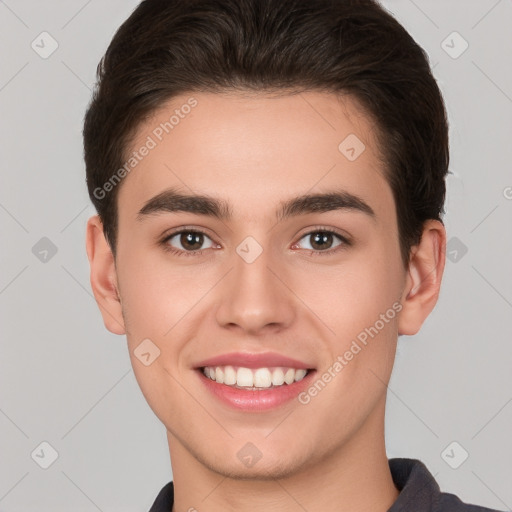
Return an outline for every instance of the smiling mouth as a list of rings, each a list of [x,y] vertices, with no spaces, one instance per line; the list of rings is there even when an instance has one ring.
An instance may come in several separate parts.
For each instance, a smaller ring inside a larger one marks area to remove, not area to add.
[[[313,370],[311,369],[299,369],[288,367],[272,367],[250,368],[227,365],[225,366],[206,366],[199,369],[207,378],[216,382],[236,389],[251,390],[260,390],[276,388],[289,385],[300,381]]]

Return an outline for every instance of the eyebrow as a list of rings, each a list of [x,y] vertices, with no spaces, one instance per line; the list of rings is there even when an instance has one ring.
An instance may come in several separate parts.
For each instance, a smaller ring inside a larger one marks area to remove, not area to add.
[[[170,188],[160,193],[147,201],[137,214],[137,219],[141,221],[149,216],[167,213],[187,212],[193,214],[210,216],[225,221],[229,221],[233,215],[232,209],[227,201],[203,195],[192,195],[184,194],[173,188]],[[376,216],[374,210],[361,198],[344,190],[334,190],[325,193],[307,194],[281,202],[280,207],[276,213],[277,220],[281,221],[290,217],[313,213],[318,213],[339,210],[348,210],[363,213],[375,220]]]

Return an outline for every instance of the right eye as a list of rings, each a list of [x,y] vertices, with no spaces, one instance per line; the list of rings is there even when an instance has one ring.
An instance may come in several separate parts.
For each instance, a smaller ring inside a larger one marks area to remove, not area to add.
[[[167,250],[179,255],[190,255],[201,254],[206,249],[213,248],[213,241],[203,232],[195,230],[182,230],[171,234],[162,241],[162,243]],[[207,246],[203,247],[206,238],[209,243]]]

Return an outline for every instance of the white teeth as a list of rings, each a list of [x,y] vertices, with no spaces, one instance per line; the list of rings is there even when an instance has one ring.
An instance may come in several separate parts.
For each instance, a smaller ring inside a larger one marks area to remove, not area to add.
[[[240,367],[237,372],[237,385],[241,387],[253,387],[254,383],[254,380],[253,373],[250,369],[246,368]]]
[[[285,380],[284,379],[284,373],[282,369],[278,368],[276,368],[272,373],[272,384],[275,386],[279,386],[283,384]]]
[[[232,385],[236,384],[237,380],[237,374],[232,366],[226,366],[224,369],[224,384],[231,385]]]
[[[293,369],[288,369],[284,375],[284,381],[287,383],[285,384],[290,384],[294,382],[295,372]]]
[[[272,384],[272,375],[269,369],[265,368],[260,368],[255,371],[254,376],[254,386],[261,388],[269,388]]]
[[[299,369],[295,371],[295,376],[294,380],[297,381],[298,381],[302,380],[305,376],[307,372],[307,371],[303,369]]]
[[[286,383],[288,385],[301,380],[305,377],[308,372],[304,369],[284,368],[280,367],[272,368],[263,368],[253,369],[242,367],[229,366],[204,367],[203,372],[205,376],[221,384],[239,387],[257,389],[255,388],[263,389],[281,386]]]
[[[218,366],[215,370],[215,380],[219,383],[223,383],[224,381],[224,374],[223,370],[219,367]]]

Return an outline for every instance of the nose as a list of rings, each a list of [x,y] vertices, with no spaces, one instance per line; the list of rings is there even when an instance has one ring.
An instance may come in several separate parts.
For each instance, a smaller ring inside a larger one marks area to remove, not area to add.
[[[296,317],[297,302],[294,295],[289,286],[282,267],[275,260],[271,261],[268,251],[264,250],[254,261],[249,262],[237,254],[233,255],[233,268],[228,274],[222,283],[220,304],[216,312],[216,320],[221,327],[241,330],[248,334],[256,335],[268,332],[278,332],[290,326]]]

